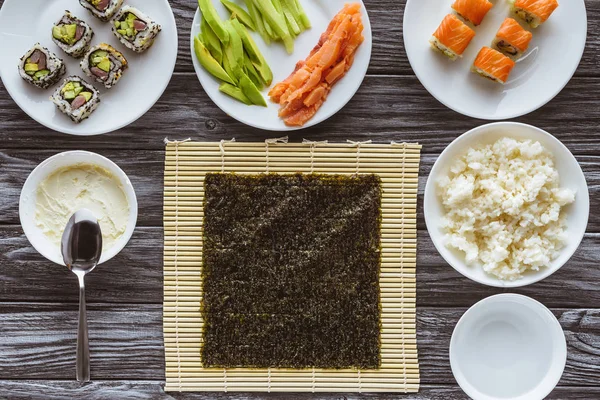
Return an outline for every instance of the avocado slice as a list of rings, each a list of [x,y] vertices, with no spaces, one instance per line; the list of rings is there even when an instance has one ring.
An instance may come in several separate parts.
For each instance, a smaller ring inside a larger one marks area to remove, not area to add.
[[[222,63],[223,55],[222,49],[221,42],[212,29],[208,24],[204,18],[202,18],[201,23],[201,39],[208,49],[213,57],[220,63]]]
[[[65,84],[61,90],[61,91],[63,94],[69,91],[74,91],[75,88],[74,83],[75,82],[67,82],[69,83]]]
[[[75,95],[76,95],[80,94],[83,90],[84,88],[80,86],[81,87],[76,87],[74,90]]]
[[[131,23],[137,19],[138,19],[136,15],[132,13],[128,13],[127,18],[126,16],[126,21],[130,23]]]
[[[216,60],[212,57],[209,51],[198,37],[195,37],[194,42],[195,53],[198,60],[203,67],[211,74],[220,80],[233,84],[235,83],[232,79]]]
[[[220,40],[222,44],[227,44],[229,41],[229,36],[228,32],[225,28],[223,22],[219,16],[211,0],[198,0],[199,7],[202,15],[206,20]]]
[[[64,92],[63,96],[65,100],[73,100],[76,96],[75,92],[73,90],[69,90],[69,91]]]
[[[108,52],[103,50],[96,50],[92,55],[92,57],[98,57],[103,58],[108,56]]]
[[[24,66],[25,73],[26,72],[35,72],[39,70],[38,64],[30,63],[26,63]]]
[[[62,39],[64,35],[63,31],[62,26],[53,26],[52,33],[53,37],[58,40],[62,40]]]
[[[220,91],[228,95],[237,100],[242,102],[247,105],[252,105],[252,103],[244,94],[241,89],[228,83],[222,83],[219,88]]]
[[[34,77],[34,79],[38,80],[46,76],[51,72],[45,68],[44,70],[42,70],[35,72]]]
[[[81,95],[85,97],[86,101],[86,102],[90,101],[90,100],[92,97],[93,96],[91,92],[81,92]]]
[[[247,75],[243,74],[243,75],[240,79],[240,87],[242,91],[251,102],[256,105],[267,107],[266,101],[265,100],[261,93]]]
[[[115,28],[119,29],[118,28],[120,27],[121,23],[121,22],[117,20],[117,21],[114,22],[114,24]]]
[[[232,24],[238,34],[243,42],[243,46],[252,62],[256,68],[256,70],[264,82],[266,86],[270,86],[273,79],[273,74],[267,62],[258,48],[256,43],[245,28],[237,21],[233,19]]]
[[[109,59],[107,58],[105,58],[97,64],[97,67],[102,70],[106,72],[109,72],[111,67],[111,63]]]
[[[75,39],[76,34],[77,26],[76,24],[71,24],[67,25],[64,25],[64,26],[66,33],[66,38],[70,40],[70,41],[74,41]]]
[[[221,2],[225,7],[231,13],[232,17],[236,18],[253,31],[256,31],[256,28],[254,22],[251,17],[243,8],[236,4],[230,1],[226,0],[221,0]]]

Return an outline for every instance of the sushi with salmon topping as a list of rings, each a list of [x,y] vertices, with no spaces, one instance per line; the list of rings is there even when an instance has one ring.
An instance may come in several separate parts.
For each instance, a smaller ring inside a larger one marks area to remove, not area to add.
[[[433,48],[441,52],[453,61],[462,56],[462,55],[472,40],[475,36],[475,31],[468,26],[453,14],[448,14],[443,20],[430,39],[430,43]]]
[[[512,59],[518,59],[527,49],[532,38],[532,33],[526,30],[515,20],[511,18],[506,18],[497,33],[492,47],[496,49]]]
[[[484,77],[496,82],[503,84],[506,82],[511,72],[515,65],[515,62],[508,57],[498,51],[488,47],[483,47],[476,58],[472,67],[472,71]]]
[[[559,5],[558,0],[508,0],[511,4],[511,10],[518,16],[526,22],[533,28],[536,28],[546,21]]]
[[[475,25],[475,26],[480,25],[486,15],[494,5],[489,0],[455,0],[451,7],[461,17]]]

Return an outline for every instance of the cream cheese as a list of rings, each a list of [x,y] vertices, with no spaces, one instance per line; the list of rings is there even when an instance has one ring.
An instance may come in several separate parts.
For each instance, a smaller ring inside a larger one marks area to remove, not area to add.
[[[99,222],[103,238],[103,250],[105,251],[111,248],[120,237],[125,233],[130,212],[128,201],[120,181],[109,171],[99,166],[91,164],[76,164],[58,169],[41,182],[37,190],[35,218],[36,224],[52,242],[59,246],[64,229],[70,217],[78,210],[85,208],[93,212]]]

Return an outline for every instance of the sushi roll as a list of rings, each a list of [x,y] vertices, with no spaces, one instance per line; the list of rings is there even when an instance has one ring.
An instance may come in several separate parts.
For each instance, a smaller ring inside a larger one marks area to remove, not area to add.
[[[121,7],[123,3],[123,0],[79,0],[80,4],[85,8],[90,11],[93,15],[104,22],[108,22],[116,13]]]
[[[67,10],[66,9],[64,16],[52,27],[52,37],[57,46],[61,48],[64,52],[73,57],[78,58],[82,57],[87,51],[89,49],[94,33],[91,27],[84,21],[76,17]]]
[[[532,38],[532,33],[526,30],[515,20],[511,18],[506,18],[497,33],[493,43],[493,47],[512,59],[518,59],[527,49]]]
[[[46,89],[58,82],[65,73],[66,69],[64,62],[48,49],[37,43],[29,50],[25,54],[20,60],[18,67],[20,76],[29,83],[41,89]]]
[[[466,20],[470,22],[476,26],[480,24],[493,5],[490,1],[486,0],[455,0],[451,7],[457,14]]]
[[[484,77],[499,83],[504,84],[507,80],[511,72],[515,65],[515,62],[503,54],[496,50],[487,47],[483,47],[476,58],[472,67],[472,71]]]
[[[118,51],[104,42],[89,49],[80,64],[86,75],[98,82],[103,84],[105,88],[110,89],[119,81],[122,76],[124,71],[128,68],[128,64],[126,58]]]
[[[64,80],[63,84],[56,90],[51,99],[58,109],[69,117],[74,123],[79,123],[89,117],[95,110],[99,106],[100,102],[99,92],[93,86],[77,76],[70,76]]]
[[[475,32],[453,14],[449,14],[444,19],[431,38],[430,43],[433,48],[443,53],[452,60],[455,60],[461,56],[471,41],[475,36]]]
[[[151,47],[155,39],[161,30],[161,26],[154,21],[149,17],[134,7],[124,6],[114,19],[113,23],[112,32],[124,46],[136,52],[141,53]]]
[[[508,0],[511,4],[511,10],[526,22],[533,28],[536,28],[547,20],[554,11],[559,5],[557,0]]]

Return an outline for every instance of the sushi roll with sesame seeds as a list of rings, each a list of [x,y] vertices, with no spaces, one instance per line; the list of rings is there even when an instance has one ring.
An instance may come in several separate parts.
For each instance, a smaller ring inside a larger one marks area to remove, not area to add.
[[[23,55],[19,62],[18,68],[20,76],[27,82],[41,89],[46,89],[58,82],[66,72],[66,68],[63,61],[48,49],[37,43]]]
[[[155,39],[161,30],[161,26],[154,21],[144,13],[133,7],[128,6],[124,6],[114,19],[112,29],[114,34],[124,46],[136,52],[141,53],[151,47]]]
[[[80,64],[87,76],[104,85],[105,88],[110,89],[120,80],[124,72],[128,67],[128,62],[121,52],[118,51],[111,46],[105,43],[91,47],[84,57]]]
[[[74,123],[79,123],[89,117],[96,109],[100,103],[99,93],[96,88],[84,80],[77,76],[70,76],[64,80],[63,84],[56,90],[51,99],[58,109],[69,117]]]
[[[78,58],[82,57],[87,51],[89,49],[94,33],[91,27],[84,21],[74,16],[70,11],[66,10],[65,13],[57,23],[52,27],[52,37],[57,46],[61,48],[64,52],[73,57]]]
[[[123,3],[123,0],[79,0],[80,4],[89,11],[96,17],[104,22],[108,22],[116,13],[121,7]]]

